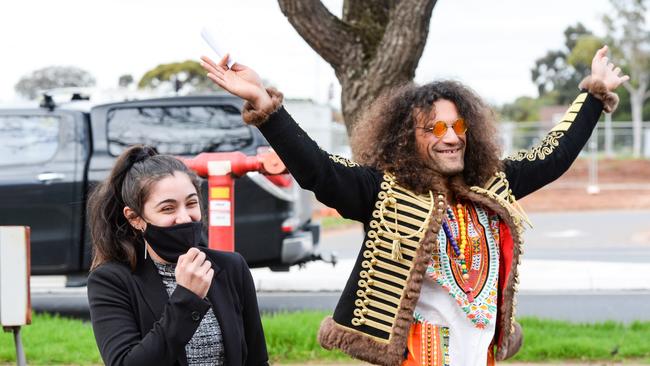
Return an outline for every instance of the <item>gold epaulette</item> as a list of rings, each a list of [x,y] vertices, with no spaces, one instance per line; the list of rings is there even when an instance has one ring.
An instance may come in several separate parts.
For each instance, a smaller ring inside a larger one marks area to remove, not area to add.
[[[496,201],[508,211],[518,225],[525,221],[532,229],[532,224],[530,220],[523,209],[516,200],[509,187],[509,183],[504,172],[497,172],[494,177],[490,179],[484,187],[472,186],[470,189],[474,192],[488,196]]]

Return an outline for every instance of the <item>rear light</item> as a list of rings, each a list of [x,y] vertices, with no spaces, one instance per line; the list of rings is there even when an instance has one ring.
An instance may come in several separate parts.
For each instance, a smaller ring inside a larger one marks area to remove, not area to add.
[[[291,233],[297,230],[300,223],[300,220],[296,217],[290,217],[283,222],[282,227],[282,232],[287,233]]]

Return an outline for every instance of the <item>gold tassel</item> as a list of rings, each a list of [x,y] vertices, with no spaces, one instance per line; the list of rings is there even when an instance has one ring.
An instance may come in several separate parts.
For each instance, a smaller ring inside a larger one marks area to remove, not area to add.
[[[391,255],[393,260],[398,261],[403,259],[401,251],[401,243],[399,237],[398,239],[394,239],[392,242],[392,251]]]

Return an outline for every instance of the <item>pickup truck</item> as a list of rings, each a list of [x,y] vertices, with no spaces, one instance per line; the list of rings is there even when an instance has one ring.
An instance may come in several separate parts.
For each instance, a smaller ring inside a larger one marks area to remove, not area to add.
[[[106,177],[117,156],[129,145],[140,143],[152,145],[161,153],[190,158],[202,152],[225,152],[240,151],[250,156],[269,150],[268,144],[258,130],[244,124],[240,116],[242,100],[229,95],[195,96],[181,96],[95,105],[80,94],[73,94],[72,98],[63,103],[55,102],[51,95],[46,95],[39,106],[20,108],[0,108],[0,225],[25,225],[31,227],[31,266],[33,275],[84,275],[88,271],[91,259],[91,246],[86,219],[86,199],[95,185]],[[320,226],[311,222],[312,200],[310,193],[301,189],[296,183],[277,185],[259,173],[249,173],[235,181],[235,250],[243,255],[250,267],[266,267],[285,271],[289,266],[320,258],[318,249]],[[206,180],[202,185],[207,198],[207,184]]]

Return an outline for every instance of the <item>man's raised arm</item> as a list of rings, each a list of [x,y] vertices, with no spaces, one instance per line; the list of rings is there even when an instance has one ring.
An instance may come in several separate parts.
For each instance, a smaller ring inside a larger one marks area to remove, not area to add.
[[[518,200],[558,178],[567,171],[587,142],[603,111],[610,113],[615,109],[618,103],[618,96],[612,92],[621,84],[629,79],[628,75],[620,76],[621,70],[608,61],[607,55],[607,45],[597,51],[592,61],[592,73],[579,84],[581,91],[568,109],[562,119],[547,135],[540,143],[529,150],[516,153],[505,160],[505,169],[512,193]]]
[[[265,89],[258,75],[250,68],[237,63],[233,64],[231,68],[227,67],[228,54],[218,64],[203,56],[201,64],[208,72],[208,77],[225,90],[246,100],[242,115],[245,123],[257,126],[302,188],[313,191],[319,201],[338,210],[343,217],[365,222],[369,219],[378,193],[379,181],[382,177],[381,173],[373,169],[361,166],[351,161],[323,151],[299,126],[282,106],[283,95],[273,88]]]

